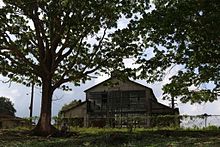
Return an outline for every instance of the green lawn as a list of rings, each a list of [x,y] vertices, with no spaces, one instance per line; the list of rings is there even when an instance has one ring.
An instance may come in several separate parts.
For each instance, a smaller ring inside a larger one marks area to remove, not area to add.
[[[196,129],[192,130],[174,129],[136,129],[132,130],[124,129],[109,129],[105,128],[101,129],[95,128],[73,128],[72,131],[74,132],[71,136],[66,138],[64,137],[57,138],[53,137],[42,137],[30,136],[27,131],[22,129],[6,130],[0,130],[0,146],[11,147],[9,146],[24,147],[75,147],[85,146],[98,147],[118,147],[122,146],[135,147],[142,147],[146,146],[159,147],[167,146],[169,147],[173,147],[177,146],[184,147],[196,146],[201,147],[208,147],[213,146],[220,147],[220,129],[206,129],[200,130]]]

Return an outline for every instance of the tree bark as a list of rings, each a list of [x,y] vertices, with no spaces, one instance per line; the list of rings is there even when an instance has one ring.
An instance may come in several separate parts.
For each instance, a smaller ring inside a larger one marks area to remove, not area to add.
[[[42,78],[42,92],[41,109],[40,118],[37,125],[36,126],[33,130],[34,135],[45,136],[47,136],[56,133],[58,131],[55,127],[51,125],[51,117],[52,99],[53,91],[52,86],[51,79],[46,79]]]

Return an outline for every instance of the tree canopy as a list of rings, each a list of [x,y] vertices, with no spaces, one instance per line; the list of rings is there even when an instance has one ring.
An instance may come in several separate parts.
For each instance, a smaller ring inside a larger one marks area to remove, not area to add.
[[[16,111],[14,107],[12,102],[11,102],[9,98],[3,97],[1,95],[0,100],[0,114],[2,115],[6,115],[15,116],[15,113]]]
[[[123,70],[127,72],[132,70],[124,67],[123,58],[136,56],[141,51],[136,42],[139,40],[133,40],[129,25],[132,21],[138,19],[137,14],[142,14],[144,9],[148,8],[148,4],[143,0],[107,0],[103,1],[97,0],[24,0],[3,0],[4,5],[0,7],[0,72],[3,76],[7,76],[10,80],[22,83],[29,86],[32,81],[42,87],[42,91],[41,112],[38,124],[34,130],[35,133],[41,135],[49,135],[54,129],[51,125],[51,103],[54,90],[58,88],[69,89],[64,83],[71,82],[77,85],[90,79],[95,75],[101,72],[107,73],[116,69]],[[125,22],[122,27],[118,27],[118,22],[121,18]]]
[[[166,97],[181,97],[182,102],[190,102],[215,101],[219,95],[220,63],[219,53],[220,55],[220,19],[219,8],[220,3],[216,0],[186,0],[182,1],[178,0],[153,0],[154,9],[149,9],[149,0],[82,0],[15,0],[3,0],[4,5],[0,6],[0,73],[13,81],[19,82],[28,86],[33,82],[42,87],[42,99],[40,119],[34,131],[41,135],[49,135],[54,129],[51,125],[51,112],[53,92],[58,88],[68,90],[67,82],[71,82],[77,85],[88,80],[97,75],[101,72],[108,73],[117,69],[129,76],[137,78],[147,79],[151,82],[162,80],[167,71],[177,64],[180,68],[177,75],[173,75],[170,79],[170,83],[164,86],[164,92]],[[126,58],[138,58],[136,63],[140,64],[137,70],[130,67],[125,67],[123,60]],[[153,48],[153,57],[148,57],[148,53],[143,50],[149,50],[149,47]],[[204,87],[210,83],[213,87]],[[192,87],[198,88],[192,90]]]
[[[154,4],[156,8],[149,13],[144,14],[142,19],[136,24],[137,29],[142,37],[146,47],[152,47],[154,56],[147,58],[141,57],[138,62],[142,64],[139,69],[142,78],[147,78],[149,82],[161,81],[168,71],[172,69],[175,66],[179,66],[178,73],[170,78],[170,83],[166,84],[163,89],[164,90],[165,98],[172,97],[179,97],[182,102],[193,102],[191,103],[199,102],[199,103],[208,101],[212,102],[218,98],[220,93],[220,17],[220,4],[218,0],[155,0]]]
[[[110,70],[116,67],[123,67],[122,57],[134,55],[137,51],[135,43],[130,42],[125,42],[129,45],[124,48],[118,45],[119,40],[114,34],[124,30],[118,29],[117,21],[124,16],[130,19],[137,10],[137,7],[143,7],[142,5],[136,6],[136,2],[126,1],[70,1],[66,0],[60,1],[57,0],[53,1],[48,0],[34,1],[16,1],[4,0],[4,6],[0,10],[1,14],[0,21],[1,28],[0,53],[1,62],[0,67],[1,71],[4,76],[8,76],[11,80],[25,84],[30,86],[30,81],[34,81],[40,85],[42,85],[42,81],[40,78],[45,77],[45,75],[52,77],[52,89],[54,90],[64,83],[69,82],[73,82],[77,85],[81,82],[91,78],[90,74],[98,70],[103,71]],[[115,32],[111,30],[115,28]]]

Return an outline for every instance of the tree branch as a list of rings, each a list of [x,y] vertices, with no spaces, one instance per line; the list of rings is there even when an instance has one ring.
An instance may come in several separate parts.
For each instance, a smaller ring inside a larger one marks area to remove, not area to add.
[[[105,37],[107,29],[107,26],[104,30],[103,36],[102,37],[99,42],[98,46],[95,48],[95,53],[94,51],[93,56],[91,56],[90,60],[92,61],[94,57],[95,57],[97,53],[101,48],[102,43]]]
[[[15,56],[18,60],[22,59],[24,66],[25,64],[30,66],[32,69],[32,70],[36,75],[41,76],[41,72],[38,71],[40,71],[39,66],[36,65],[31,63],[21,52],[16,49],[11,49],[9,50],[13,52],[14,50]],[[14,60],[14,59],[7,57],[9,59],[15,63],[19,64],[18,65],[22,63],[18,63],[20,62]]]
[[[52,88],[53,91],[57,88],[59,87],[63,84],[70,81],[70,78],[65,78],[67,79],[64,78],[66,74],[67,73],[64,73],[58,82],[53,85]]]

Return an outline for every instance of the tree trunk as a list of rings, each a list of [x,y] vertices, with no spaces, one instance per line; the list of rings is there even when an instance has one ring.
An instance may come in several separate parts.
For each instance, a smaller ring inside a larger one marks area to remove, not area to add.
[[[50,80],[46,79],[42,79],[42,92],[41,109],[40,118],[37,125],[36,126],[33,130],[34,135],[47,136],[56,132],[57,130],[56,128],[51,125],[51,114],[52,102],[52,98],[53,92],[51,84],[51,78]]]

